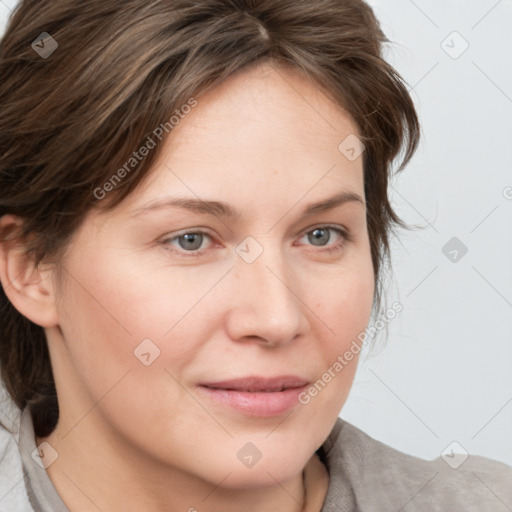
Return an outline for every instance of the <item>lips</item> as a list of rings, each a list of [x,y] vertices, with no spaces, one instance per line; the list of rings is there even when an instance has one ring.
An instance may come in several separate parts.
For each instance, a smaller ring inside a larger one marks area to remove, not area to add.
[[[298,404],[298,396],[305,390],[309,383],[306,379],[296,376],[284,375],[270,378],[253,376],[243,378],[212,382],[203,383],[197,386],[199,393],[217,407],[219,406],[227,410],[248,416],[264,418],[280,416]]]
[[[296,376],[285,375],[271,378],[259,377],[254,376],[243,378],[222,381],[216,382],[199,384],[202,386],[214,389],[219,389],[252,392],[277,392],[292,388],[299,388],[305,386],[309,382],[306,380]]]

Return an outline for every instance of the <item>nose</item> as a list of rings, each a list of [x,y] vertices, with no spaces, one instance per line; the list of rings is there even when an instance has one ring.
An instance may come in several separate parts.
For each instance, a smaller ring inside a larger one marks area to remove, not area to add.
[[[304,315],[305,297],[301,297],[300,281],[295,274],[291,265],[284,258],[279,248],[265,248],[260,256],[253,263],[248,263],[241,258],[237,258],[234,271],[231,277],[230,300],[230,308],[227,321],[227,328],[229,336],[235,341],[248,342],[256,342],[264,345],[277,347],[289,343],[298,336],[305,333],[307,326],[307,320]]]

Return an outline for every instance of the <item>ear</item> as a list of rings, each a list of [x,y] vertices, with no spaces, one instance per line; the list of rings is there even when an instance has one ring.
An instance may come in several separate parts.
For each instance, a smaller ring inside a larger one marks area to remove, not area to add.
[[[52,266],[45,268],[41,263],[36,269],[31,258],[24,255],[24,247],[23,242],[19,237],[20,229],[23,222],[20,218],[10,214],[0,217],[0,280],[6,295],[15,308],[24,316],[41,327],[52,327],[58,325],[58,320],[54,282],[54,270]]]

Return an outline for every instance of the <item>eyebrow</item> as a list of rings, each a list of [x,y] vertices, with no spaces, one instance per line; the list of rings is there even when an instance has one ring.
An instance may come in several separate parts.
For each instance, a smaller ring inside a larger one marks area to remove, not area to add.
[[[155,210],[173,208],[180,208],[188,210],[195,213],[211,215],[235,220],[241,217],[241,212],[224,202],[211,200],[204,200],[197,198],[168,197],[157,201],[149,203],[135,210],[129,217],[138,216]],[[360,195],[354,192],[344,191],[319,202],[307,204],[301,212],[301,217],[306,217],[331,210],[339,206],[349,203],[354,203],[366,207],[366,203]]]

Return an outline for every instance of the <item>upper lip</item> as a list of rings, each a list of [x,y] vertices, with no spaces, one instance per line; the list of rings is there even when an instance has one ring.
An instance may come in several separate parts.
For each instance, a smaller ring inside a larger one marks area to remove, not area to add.
[[[200,385],[205,387],[221,389],[225,389],[241,391],[263,391],[272,392],[279,391],[290,388],[297,388],[305,386],[309,381],[301,377],[290,375],[282,375],[284,376],[269,377],[251,376],[240,378],[214,382],[202,383]]]

